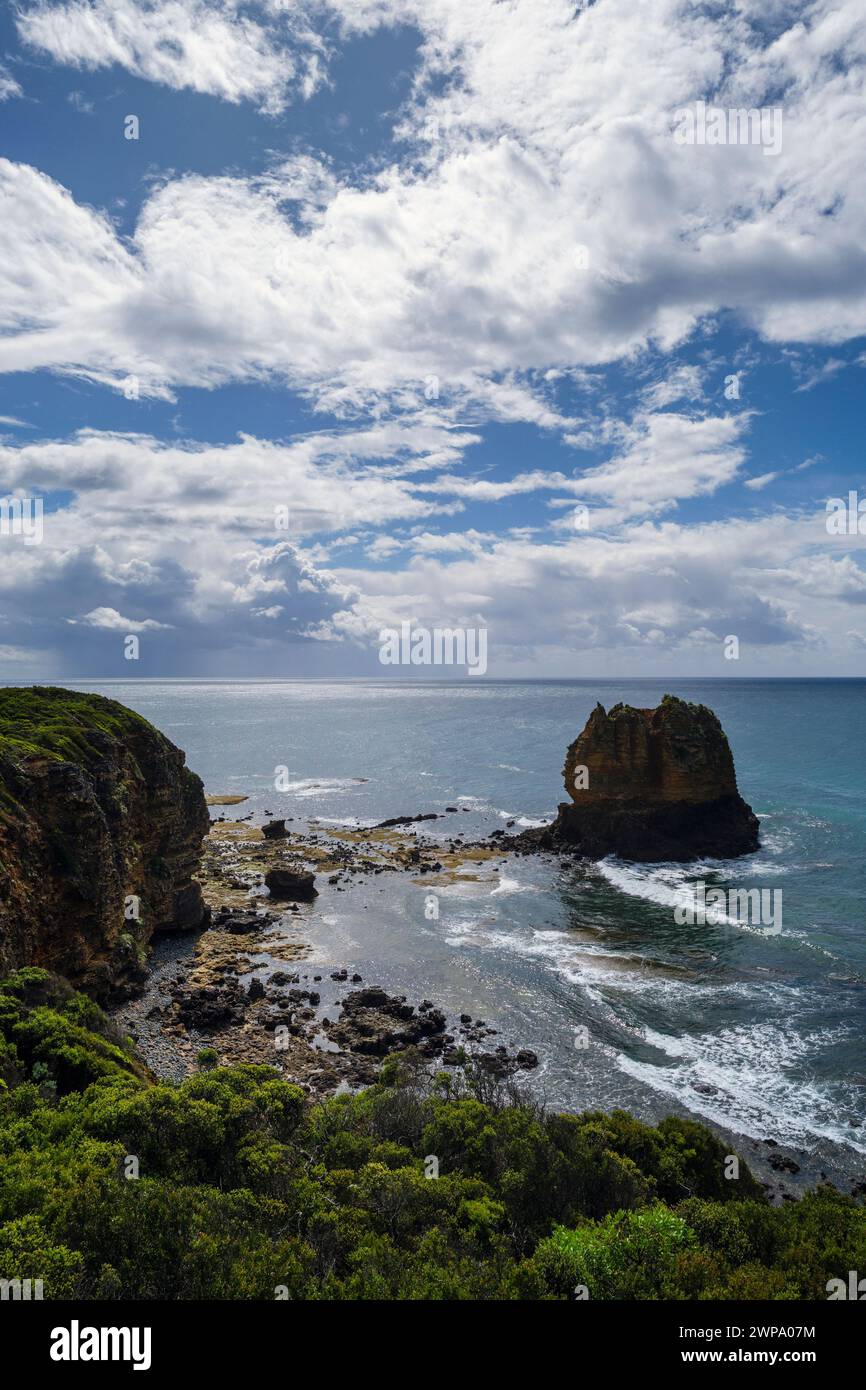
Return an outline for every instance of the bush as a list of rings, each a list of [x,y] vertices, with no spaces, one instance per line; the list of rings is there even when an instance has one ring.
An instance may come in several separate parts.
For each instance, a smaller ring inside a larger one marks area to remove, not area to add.
[[[199,1055],[204,1069],[179,1085],[155,1083],[96,1007],[43,971],[23,971],[0,986],[0,1065],[7,1086],[0,1088],[0,1278],[42,1278],[46,1296],[100,1299],[570,1299],[580,1284],[599,1299],[826,1299],[826,1280],[866,1266],[864,1208],[828,1186],[780,1208],[771,1208],[744,1163],[736,1183],[725,1179],[726,1147],[702,1126],[676,1118],[650,1127],[625,1114],[549,1115],[515,1091],[465,1070],[436,1078],[412,1058],[392,1059],[368,1090],[313,1103],[268,1066],[215,1067],[211,1048]]]

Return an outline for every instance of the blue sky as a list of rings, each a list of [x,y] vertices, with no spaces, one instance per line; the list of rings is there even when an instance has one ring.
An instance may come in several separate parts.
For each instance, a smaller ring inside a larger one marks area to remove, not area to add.
[[[380,631],[391,625],[486,628],[490,675],[862,675],[866,656],[864,536],[827,534],[827,497],[866,494],[861,445],[866,326],[864,36],[857,3],[657,1],[637,27],[626,0],[574,6],[555,0],[334,0],[330,3],[75,0],[4,7],[0,32],[0,497],[43,500],[42,541],[0,534],[0,680],[90,677],[394,675],[378,661]],[[674,136],[679,114],[701,100],[719,111],[776,112],[782,148],[771,154],[758,138],[683,145]],[[139,637],[137,663],[125,659],[129,634]]]

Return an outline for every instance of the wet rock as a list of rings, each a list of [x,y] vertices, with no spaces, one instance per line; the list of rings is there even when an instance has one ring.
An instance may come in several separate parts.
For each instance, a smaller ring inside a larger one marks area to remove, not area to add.
[[[287,837],[286,824],[285,819],[275,819],[265,823],[262,827],[262,833],[265,839],[272,840],[282,839]]]
[[[776,1171],[795,1174],[800,1172],[800,1165],[792,1158],[781,1153],[773,1152],[768,1156],[769,1165]]]
[[[219,990],[211,986],[205,986],[188,992],[179,999],[177,1007],[178,1017],[185,1027],[209,1031],[213,1031],[239,1024],[243,1019],[243,1005],[236,989]]]
[[[231,915],[222,925],[222,929],[234,934],[249,934],[259,931],[263,924],[262,919],[254,914],[245,914],[238,912]]]
[[[310,901],[317,895],[314,873],[308,871],[289,868],[272,868],[265,874],[265,883],[272,897],[279,900]]]
[[[372,828],[377,829],[381,829],[388,828],[420,822],[433,820],[440,818],[438,813],[422,813],[414,815],[390,818],[379,823]]]
[[[342,1016],[331,1031],[331,1038],[342,1047],[356,1053],[366,1053],[382,1056],[414,1046],[435,1035],[443,1035],[446,1021],[444,1014],[436,1009],[418,1012],[402,998],[390,997],[382,987],[374,986],[351,992],[344,1001]]]

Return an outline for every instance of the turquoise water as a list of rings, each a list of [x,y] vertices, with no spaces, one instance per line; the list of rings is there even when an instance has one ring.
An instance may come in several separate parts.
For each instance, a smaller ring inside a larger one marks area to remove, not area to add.
[[[515,829],[549,820],[562,796],[562,758],[596,701],[654,706],[666,691],[711,705],[731,738],[741,792],[761,818],[762,842],[757,854],[724,864],[637,866],[609,860],[585,870],[514,856],[501,871],[437,889],[439,918],[425,916],[426,887],[397,875],[380,874],[339,895],[327,885],[304,921],[317,963],[359,969],[365,979],[487,1019],[506,1041],[535,1048],[543,1062],[533,1081],[550,1103],[570,1108],[623,1106],[651,1119],[672,1111],[692,1113],[735,1135],[774,1139],[801,1148],[815,1165],[862,1176],[866,1151],[866,757],[866,681],[592,681],[482,684],[466,680],[453,683],[362,682],[78,684],[119,699],[150,719],[181,747],[210,792],[248,794],[243,813],[291,815],[299,823],[368,825],[385,817],[460,806],[462,812],[423,826],[424,835],[484,834],[513,820]],[[783,928],[775,937],[731,924],[677,926],[672,911],[684,883],[695,882],[782,890]],[[282,766],[288,791],[274,791],[275,770]]]

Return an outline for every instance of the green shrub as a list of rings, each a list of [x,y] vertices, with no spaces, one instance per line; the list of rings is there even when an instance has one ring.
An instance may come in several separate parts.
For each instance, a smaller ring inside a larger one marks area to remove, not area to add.
[[[580,1285],[595,1299],[824,1299],[828,1279],[866,1268],[866,1220],[862,1206],[828,1186],[774,1209],[743,1162],[736,1182],[725,1178],[726,1146],[702,1126],[677,1118],[649,1127],[623,1112],[553,1115],[467,1070],[437,1079],[410,1057],[390,1060],[375,1086],[313,1104],[268,1066],[217,1067],[205,1048],[205,1068],[180,1084],[155,1083],[96,1006],[44,971],[21,971],[0,986],[0,1268],[0,1278],[42,1278],[47,1296],[99,1299],[571,1299]]]

